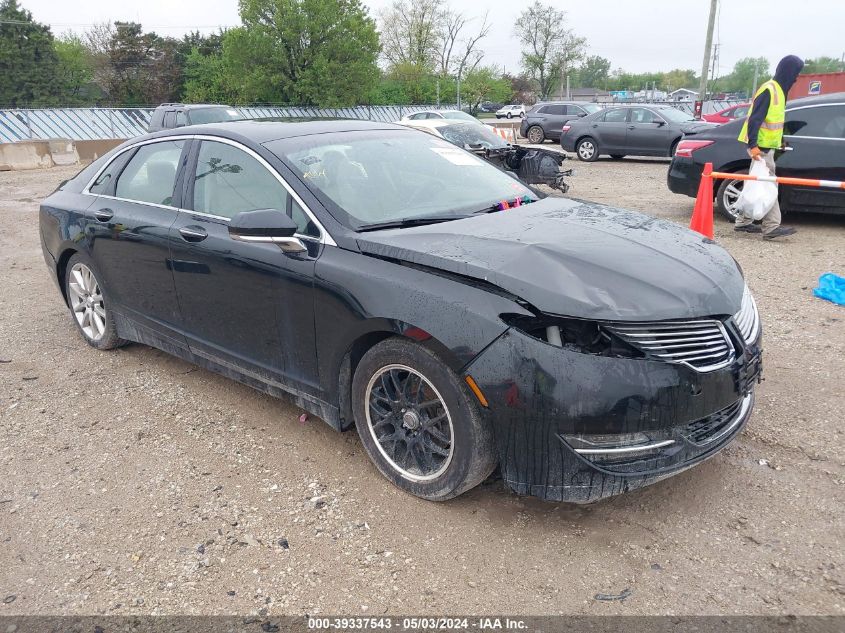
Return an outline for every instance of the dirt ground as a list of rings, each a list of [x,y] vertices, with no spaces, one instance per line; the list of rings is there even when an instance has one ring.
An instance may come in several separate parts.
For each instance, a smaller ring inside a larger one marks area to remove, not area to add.
[[[88,347],[78,335],[41,258],[37,224],[38,202],[76,169],[0,173],[0,327],[0,614],[503,614],[845,614],[843,421],[845,413],[845,311],[810,294],[821,272],[845,273],[845,217],[786,217],[800,232],[784,243],[763,243],[759,236],[735,235],[727,223],[717,222],[717,238],[742,264],[764,320],[766,365],[755,414],[743,435],[714,459],[644,490],[584,507],[518,497],[493,480],[449,503],[435,504],[412,498],[390,485],[369,462],[354,432],[338,434],[316,418],[300,424],[297,408],[138,344],[104,354]],[[668,192],[665,182],[667,160],[577,163],[571,196],[633,208],[686,224],[694,201]],[[625,601],[598,601],[594,596],[627,591]]]

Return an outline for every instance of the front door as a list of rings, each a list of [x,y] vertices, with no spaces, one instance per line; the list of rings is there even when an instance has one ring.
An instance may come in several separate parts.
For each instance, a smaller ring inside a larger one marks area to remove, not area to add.
[[[87,212],[93,216],[91,233],[93,237],[91,253],[116,310],[136,322],[161,334],[171,335],[173,326],[179,322],[179,313],[169,259],[168,233],[178,214],[173,198],[176,179],[180,166],[187,157],[188,140],[163,140],[142,145],[135,150],[128,150],[114,159],[90,186],[89,193],[99,195]]]
[[[787,112],[784,141],[792,149],[776,155],[777,176],[845,181],[845,104],[832,104],[798,108]],[[781,198],[787,208],[845,212],[845,190],[801,187],[783,187]]]
[[[652,155],[668,155],[672,142],[677,134],[660,115],[647,108],[631,108],[627,136],[627,144],[631,154]]]
[[[313,277],[316,258],[319,254],[319,233],[305,221],[300,231],[310,250],[305,255],[286,255],[277,245],[235,241],[228,234],[228,221],[240,212],[262,209],[279,209],[297,219],[303,213],[275,171],[255,153],[241,146],[222,141],[202,140],[194,150],[186,178],[184,207],[170,231],[172,267],[181,311],[182,328],[194,353],[231,366],[266,381],[284,383],[302,391],[316,393],[318,384],[314,332]]]

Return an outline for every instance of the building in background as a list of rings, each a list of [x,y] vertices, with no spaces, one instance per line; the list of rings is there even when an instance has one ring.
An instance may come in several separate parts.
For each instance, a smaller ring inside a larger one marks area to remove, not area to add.
[[[670,101],[687,102],[694,101],[698,99],[698,92],[696,91],[684,88],[681,88],[671,92],[668,96]]]
[[[816,73],[799,75],[795,83],[788,93],[787,100],[795,99],[808,96],[841,92],[845,92],[845,72],[836,72],[834,73]]]

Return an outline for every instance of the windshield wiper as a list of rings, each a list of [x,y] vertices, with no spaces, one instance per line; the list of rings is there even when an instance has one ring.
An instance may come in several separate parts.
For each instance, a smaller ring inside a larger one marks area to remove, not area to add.
[[[538,201],[530,198],[527,201],[524,196],[519,198],[508,200],[499,201],[491,204],[490,206],[477,210],[473,212],[474,215],[497,212],[502,210],[518,208],[522,206]],[[516,204],[518,199],[520,204]]]
[[[364,232],[397,228],[403,228],[433,224],[466,218],[470,216],[465,215],[441,216],[416,217],[377,223],[365,224],[360,226],[355,230],[358,232]]]

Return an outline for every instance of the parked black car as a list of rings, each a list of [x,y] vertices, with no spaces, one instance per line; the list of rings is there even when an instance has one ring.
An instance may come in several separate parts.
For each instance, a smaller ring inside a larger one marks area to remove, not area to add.
[[[547,102],[536,104],[527,112],[520,125],[520,135],[533,144],[539,144],[548,139],[556,142],[560,140],[562,127],[570,120],[586,116],[601,110],[600,106],[592,103],[574,102]]]
[[[609,155],[616,160],[628,155],[643,156],[672,156],[682,136],[690,136],[716,125],[698,121],[688,114],[671,106],[645,105],[611,107],[563,125],[560,143],[564,150],[574,152],[581,161],[596,161],[600,155]]]
[[[675,224],[633,212],[555,197],[543,197],[478,157],[434,136],[395,125],[359,121],[271,122],[242,121],[158,133],[131,140],[89,165],[41,203],[40,232],[45,260],[70,309],[73,322],[90,346],[105,351],[131,340],[150,345],[274,395],[286,395],[340,431],[356,425],[368,455],[387,478],[410,493],[432,500],[448,499],[478,484],[499,464],[505,482],[516,492],[584,503],[653,483],[714,455],[735,437],[750,416],[760,364],[760,322],[738,265],[722,247]]]
[[[784,140],[789,150],[775,153],[777,176],[845,181],[845,92],[798,99],[787,103]],[[746,145],[737,140],[744,118],[701,133],[679,145],[668,172],[668,186],[671,191],[696,197],[704,164],[710,162],[716,172],[747,173],[750,166]],[[779,189],[781,209],[785,212],[803,211],[845,214],[845,190],[789,186],[781,185]],[[714,183],[717,209],[727,218],[733,220],[737,216],[734,206],[743,186],[743,180],[721,180]]]
[[[245,118],[237,109],[227,105],[215,104],[199,104],[165,103],[158,106],[154,111],[147,131],[152,132],[198,124],[205,124],[241,120]]]

